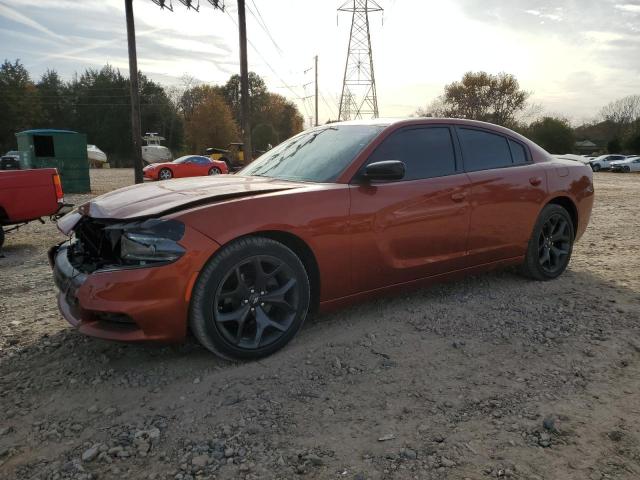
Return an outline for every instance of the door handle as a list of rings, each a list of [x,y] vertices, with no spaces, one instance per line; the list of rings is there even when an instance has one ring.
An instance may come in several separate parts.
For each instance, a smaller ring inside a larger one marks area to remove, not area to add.
[[[451,199],[455,202],[461,202],[466,198],[467,194],[463,192],[457,192],[459,193],[454,193],[451,195]]]
[[[529,180],[530,184],[533,186],[539,186],[542,182],[542,178],[538,177],[531,177]]]

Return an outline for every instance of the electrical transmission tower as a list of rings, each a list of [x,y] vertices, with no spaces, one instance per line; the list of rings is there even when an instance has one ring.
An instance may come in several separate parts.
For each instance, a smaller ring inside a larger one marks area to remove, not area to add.
[[[352,13],[352,19],[349,43],[339,110],[339,120],[359,119],[365,117],[377,118],[379,116],[369,25],[369,13],[384,11],[375,0],[348,0],[337,11]]]

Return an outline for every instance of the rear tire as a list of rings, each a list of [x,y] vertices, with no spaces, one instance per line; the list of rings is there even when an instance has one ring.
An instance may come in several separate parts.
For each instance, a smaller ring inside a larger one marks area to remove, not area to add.
[[[213,167],[209,169],[208,175],[218,175],[222,173],[220,169],[216,167]]]
[[[592,170],[595,172],[599,172],[601,170],[601,166],[599,164],[596,164],[592,165]]]
[[[4,231],[2,227],[0,227],[0,252],[2,248],[5,240],[5,235]]]
[[[299,257],[285,245],[271,239],[260,237],[245,237],[232,242],[223,248],[210,259],[201,272],[194,287],[190,307],[190,326],[194,335],[201,344],[215,354],[228,359],[256,359],[267,356],[285,346],[296,334],[306,318],[310,302],[310,287],[307,273]]]
[[[167,168],[164,168],[159,171],[158,175],[158,179],[161,180],[169,180],[173,178],[173,174],[171,170]]]
[[[522,274],[530,278],[541,281],[547,281],[559,277],[566,269],[570,261],[574,240],[574,230],[573,223],[569,214],[563,207],[553,204],[549,204],[542,210],[534,227],[528,246],[524,262],[521,267]]]

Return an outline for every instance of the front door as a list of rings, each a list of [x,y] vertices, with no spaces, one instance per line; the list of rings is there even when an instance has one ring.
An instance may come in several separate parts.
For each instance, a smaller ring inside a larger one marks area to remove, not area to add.
[[[448,126],[406,127],[393,133],[375,150],[365,164],[387,160],[399,160],[405,163],[406,169],[405,179],[398,181],[368,183],[354,179],[350,188],[351,203],[350,224],[352,237],[353,285],[355,291],[365,291],[418,279],[466,267],[467,234],[470,220],[469,180],[457,164],[452,132]]]

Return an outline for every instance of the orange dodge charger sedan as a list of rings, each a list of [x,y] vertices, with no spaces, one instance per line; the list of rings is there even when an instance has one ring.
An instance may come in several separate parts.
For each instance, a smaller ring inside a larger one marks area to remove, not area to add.
[[[591,168],[577,162],[557,160],[531,141],[508,129],[480,122],[451,119],[415,119],[396,121],[374,120],[331,124],[307,130],[274,148],[235,175],[190,178],[127,187],[93,199],[61,219],[57,225],[71,240],[50,249],[61,314],[84,334],[111,340],[181,342],[190,330],[205,347],[224,357],[251,359],[265,356],[283,347],[297,333],[310,310],[337,307],[387,292],[510,265],[520,265],[522,273],[535,280],[553,280],[567,268],[574,243],[587,229],[594,197]]]

